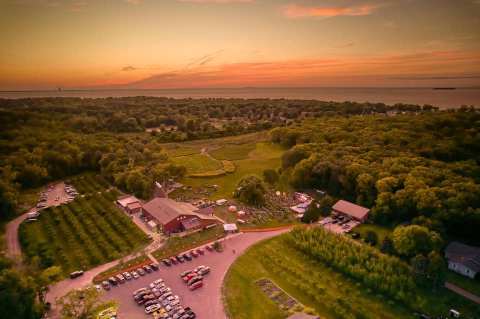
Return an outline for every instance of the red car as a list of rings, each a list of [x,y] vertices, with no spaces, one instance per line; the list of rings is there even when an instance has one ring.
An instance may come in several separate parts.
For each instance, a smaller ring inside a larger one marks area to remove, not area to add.
[[[195,251],[191,251],[190,255],[191,253],[191,257],[192,256],[196,258],[200,255]]]
[[[186,283],[192,279],[193,278],[197,276],[198,275],[194,272],[190,273],[183,277],[183,281]]]
[[[191,289],[192,291],[202,287],[203,285],[203,281],[198,281],[196,282],[190,286],[189,287],[190,291]]]
[[[211,245],[207,245],[206,248],[207,250],[212,251],[213,251],[213,247]]]
[[[196,251],[198,254],[203,255],[204,254],[204,250],[202,248],[198,248]]]
[[[170,260],[172,264],[176,264],[179,262],[175,259],[177,258],[171,257]]]

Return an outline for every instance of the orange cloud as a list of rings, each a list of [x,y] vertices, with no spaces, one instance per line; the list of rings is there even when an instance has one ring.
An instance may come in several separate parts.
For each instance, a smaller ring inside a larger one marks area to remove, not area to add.
[[[228,3],[246,3],[253,2],[256,0],[176,0],[180,2],[197,3],[217,3],[221,4]]]
[[[283,7],[283,13],[286,17],[291,18],[317,17],[321,17],[325,18],[339,16],[362,16],[369,15],[379,7],[376,5],[367,4],[358,6],[340,7],[312,6],[304,6],[295,4],[291,4]]]

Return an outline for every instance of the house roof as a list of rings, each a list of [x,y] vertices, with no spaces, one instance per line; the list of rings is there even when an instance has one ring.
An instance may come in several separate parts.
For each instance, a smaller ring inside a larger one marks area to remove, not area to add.
[[[193,218],[186,219],[181,221],[181,223],[185,230],[187,230],[195,228],[200,226],[201,224],[200,219],[195,217]]]
[[[143,209],[152,216],[157,219],[160,223],[165,224],[182,215],[193,215],[198,217],[201,219],[217,219],[210,216],[203,215],[198,213],[198,208],[189,203],[182,202],[178,202],[172,199],[168,198],[155,198],[143,205]]]
[[[454,241],[447,246],[445,250],[445,257],[449,260],[454,262],[459,263],[472,270],[476,272],[480,272],[480,248],[463,244],[459,242]]]
[[[127,204],[127,207],[130,209],[134,209],[141,208],[142,206],[140,202],[134,202]]]
[[[335,205],[331,208],[336,211],[353,217],[359,219],[364,219],[368,214],[370,210],[366,208],[344,200],[340,200],[335,203]]]
[[[127,207],[127,205],[132,203],[139,202],[137,203],[141,202],[135,196],[131,195],[126,195],[117,199],[117,203],[123,207]]]

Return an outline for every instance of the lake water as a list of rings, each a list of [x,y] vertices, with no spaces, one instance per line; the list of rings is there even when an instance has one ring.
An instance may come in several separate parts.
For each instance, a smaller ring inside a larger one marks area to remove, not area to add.
[[[50,97],[83,97],[88,98],[111,97],[142,96],[149,96],[179,98],[269,98],[276,99],[280,98],[293,99],[313,99],[327,101],[381,102],[386,104],[405,103],[422,105],[429,104],[443,108],[456,108],[462,105],[474,105],[480,107],[480,88],[464,88],[452,90],[434,90],[430,88],[227,88],[221,89],[166,89],[144,90],[133,89],[119,90],[74,90],[52,91],[0,91],[0,98]]]

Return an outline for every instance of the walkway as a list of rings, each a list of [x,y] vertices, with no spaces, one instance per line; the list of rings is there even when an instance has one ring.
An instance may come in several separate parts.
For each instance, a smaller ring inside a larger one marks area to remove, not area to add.
[[[445,287],[450,290],[478,304],[480,304],[480,297],[470,292],[451,283],[447,282],[445,282]]]

